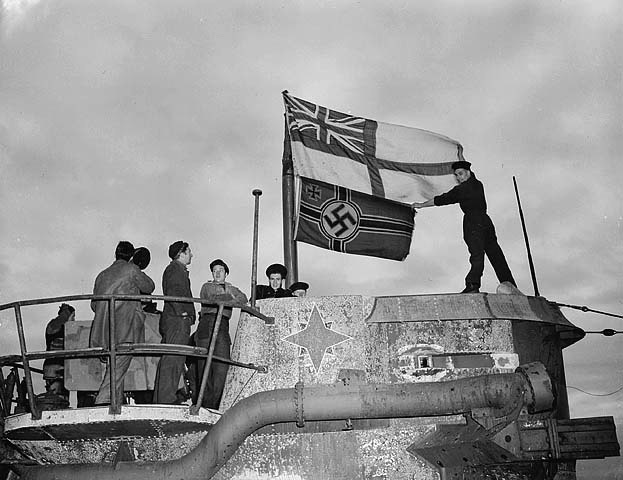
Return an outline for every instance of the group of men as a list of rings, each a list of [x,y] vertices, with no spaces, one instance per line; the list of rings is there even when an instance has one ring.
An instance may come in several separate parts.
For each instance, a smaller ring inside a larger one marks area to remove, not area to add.
[[[516,284],[496,237],[494,225],[488,215],[483,185],[474,175],[469,162],[462,160],[451,165],[458,183],[453,189],[428,201],[412,203],[413,208],[436,206],[458,203],[464,213],[463,235],[469,251],[471,267],[465,279],[465,287],[462,293],[479,293],[485,255],[490,261],[500,282],[516,288]],[[213,279],[202,286],[200,298],[207,301],[201,307],[198,326],[191,340],[191,328],[197,318],[193,301],[165,301],[159,325],[163,343],[209,347],[218,313],[215,303],[223,301],[247,304],[247,297],[241,290],[226,281],[229,271],[228,265],[220,258],[209,264]],[[151,294],[155,287],[154,282],[143,271],[150,262],[150,253],[144,246],[136,250],[130,242],[120,241],[115,252],[115,262],[96,277],[94,295],[113,294]],[[162,279],[162,289],[165,296],[192,298],[191,284],[187,267],[194,256],[188,242],[176,241],[169,247],[168,254],[171,261],[164,271]],[[180,355],[163,355],[159,361],[152,402],[162,404],[179,403],[178,389],[185,367],[185,357]],[[116,330],[116,343],[137,343],[143,340],[144,312],[147,306],[138,301],[117,301],[115,308]],[[296,282],[286,289],[283,285],[288,273],[284,265],[272,264],[265,270],[269,285],[256,285],[255,299],[305,296],[309,285],[304,282]],[[109,347],[109,300],[92,300],[92,308],[95,313],[90,339],[90,347]],[[202,405],[216,410],[219,406],[229,365],[215,360],[210,370]],[[213,354],[224,360],[230,360],[230,346],[229,323],[232,313],[232,307],[224,307]],[[118,399],[123,396],[123,379],[130,365],[132,356],[118,356],[114,382]],[[110,370],[108,366],[95,401],[96,405],[110,403]],[[201,375],[205,361],[198,361],[197,376]]]
[[[226,281],[229,274],[229,267],[221,258],[210,263],[210,270],[213,278],[201,287],[200,298],[205,301],[201,306],[198,325],[191,337],[191,328],[196,321],[196,310],[192,300],[166,301],[160,315],[159,328],[163,344],[194,345],[209,349],[218,313],[217,302],[247,303],[247,296],[238,288]],[[156,289],[153,280],[143,272],[150,262],[150,252],[144,247],[135,249],[130,242],[122,241],[116,247],[114,263],[96,277],[93,295],[149,295]],[[163,272],[162,281],[163,296],[193,298],[188,268],[194,256],[188,242],[176,241],[168,249],[170,262]],[[156,311],[153,302],[117,300],[115,306],[116,344],[127,343],[142,343],[144,339],[144,311]],[[152,402],[159,404],[175,404],[185,400],[178,395],[179,385],[186,369],[186,358],[181,355],[163,355],[158,363]],[[256,285],[256,299],[305,296],[309,285],[304,282],[296,282],[287,289],[282,287],[287,275],[287,267],[275,263],[266,269],[269,285]],[[201,406],[218,410],[223,392],[229,364],[214,360],[211,366]],[[109,347],[109,301],[93,299],[90,305],[95,314],[90,336],[90,347]],[[124,397],[123,381],[132,357],[126,355],[117,357],[115,377],[112,381],[109,364],[95,400],[95,405],[104,405],[110,403],[110,382],[114,381],[117,399]],[[223,307],[221,322],[216,338],[213,356],[230,361],[230,345],[229,322],[232,315],[232,307]],[[195,377],[190,381],[195,399],[206,360],[198,360],[192,370]]]

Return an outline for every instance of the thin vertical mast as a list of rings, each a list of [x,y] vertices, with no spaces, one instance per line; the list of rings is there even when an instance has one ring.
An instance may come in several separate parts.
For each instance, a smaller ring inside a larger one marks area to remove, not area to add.
[[[294,226],[295,206],[294,191],[295,193],[294,180],[294,172],[288,128],[287,119],[285,119],[285,125],[283,151],[282,191],[283,213],[283,234],[284,256],[284,263],[288,270],[289,284],[298,281],[298,263],[296,242],[294,239]]]
[[[533,262],[527,232],[524,217],[517,186],[515,176],[513,176],[513,182],[517,201],[523,232],[527,253],[529,265],[530,270],[534,289],[534,296],[540,296],[538,288],[534,265]]]
[[[261,189],[255,189],[251,192],[255,198],[254,203],[254,219],[253,242],[252,265],[251,292],[251,307],[255,308],[256,296],[257,274],[257,264],[258,242],[259,216],[259,198],[262,194]]]

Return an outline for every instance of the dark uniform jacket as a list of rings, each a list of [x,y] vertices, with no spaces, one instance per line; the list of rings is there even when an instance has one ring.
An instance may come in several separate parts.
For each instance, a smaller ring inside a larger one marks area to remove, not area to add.
[[[256,299],[275,298],[293,297],[292,293],[288,290],[280,287],[279,289],[275,290],[269,285],[256,285]]]
[[[434,204],[437,206],[459,203],[461,210],[466,214],[486,214],[487,208],[485,197],[483,184],[478,180],[472,171],[470,178],[466,181],[453,187],[450,191],[434,197]]]
[[[192,298],[191,285],[188,270],[183,264],[176,260],[172,260],[163,273],[162,285],[163,291],[163,295]],[[195,308],[193,303],[173,302],[165,302],[163,310],[162,317],[182,317],[185,312],[192,324],[195,318]]]

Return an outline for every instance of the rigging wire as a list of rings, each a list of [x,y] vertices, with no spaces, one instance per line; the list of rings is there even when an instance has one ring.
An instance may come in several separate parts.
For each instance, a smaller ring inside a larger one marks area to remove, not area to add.
[[[623,333],[623,331],[617,331],[612,329],[606,328],[608,329],[604,329],[601,331],[585,331],[586,334],[600,334],[606,336],[614,336],[614,335]]]
[[[598,310],[592,309],[586,306],[582,306],[567,304],[556,302],[549,302],[552,304],[559,307],[565,307],[580,310],[584,312],[591,312],[622,319],[623,319],[623,315],[614,314]]]
[[[238,400],[243,391],[255,375],[257,372],[257,370],[253,370],[253,372],[252,374],[247,380],[240,390],[232,403],[233,406]]]
[[[616,390],[612,392],[603,394],[599,394],[588,392],[580,388],[568,385],[565,387],[568,389],[574,389],[591,396],[601,397],[610,396],[615,394],[623,390],[623,386],[620,387]]]
[[[584,312],[590,312],[612,317],[623,319],[623,315],[615,314],[598,310],[592,309],[586,306],[582,306],[567,304],[556,302],[549,302],[552,304],[559,307],[565,307],[580,310]],[[613,392],[601,394],[593,393],[584,390],[578,387],[567,385],[566,388],[576,390],[588,395],[598,397],[604,397],[613,395],[623,390],[623,386],[620,387]],[[585,331],[586,334],[600,334],[606,336],[612,336],[623,333],[623,331],[619,331],[607,328],[600,331]]]

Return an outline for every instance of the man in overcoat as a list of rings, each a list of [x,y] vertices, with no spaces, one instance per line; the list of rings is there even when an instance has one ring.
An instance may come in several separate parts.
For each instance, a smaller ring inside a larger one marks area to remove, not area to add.
[[[134,252],[134,247],[130,242],[122,241],[116,247],[114,263],[96,276],[93,291],[94,295],[116,294],[121,295],[138,295],[142,292],[150,295],[155,287],[153,280],[143,272],[133,263],[129,262]],[[115,301],[115,344],[144,342],[144,314],[140,301]],[[90,346],[109,348],[109,300],[92,300],[91,307],[95,314],[90,333]],[[116,357],[116,370],[114,379],[117,399],[121,402],[123,394],[123,380],[132,360],[132,356],[122,355]],[[96,405],[110,403],[110,366],[107,362],[106,372],[95,400]]]

